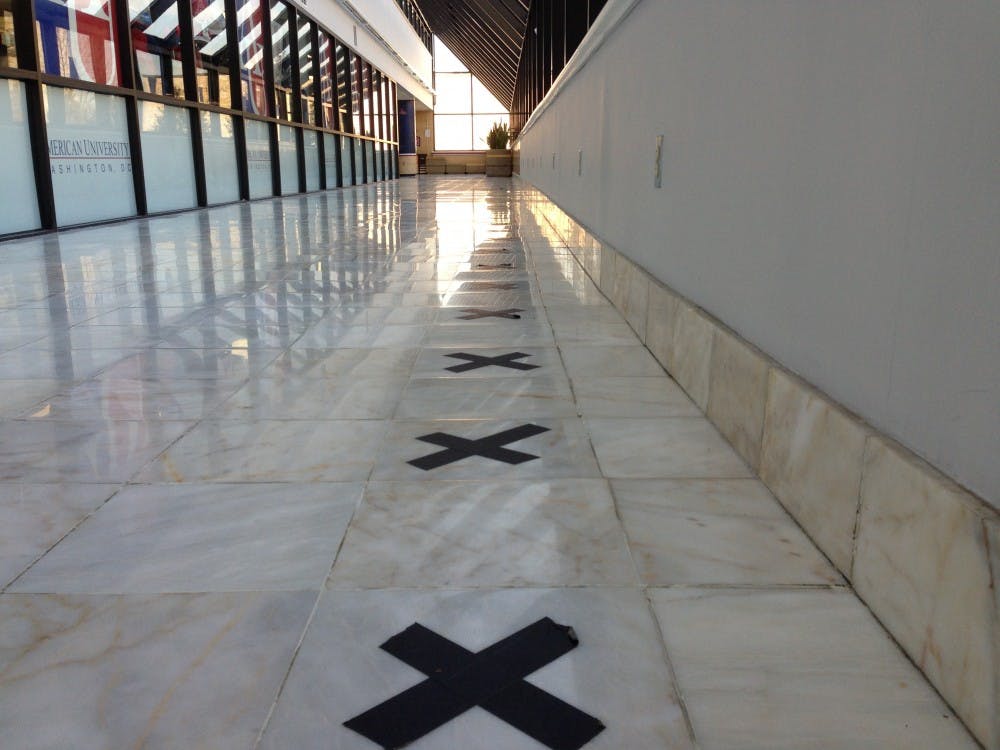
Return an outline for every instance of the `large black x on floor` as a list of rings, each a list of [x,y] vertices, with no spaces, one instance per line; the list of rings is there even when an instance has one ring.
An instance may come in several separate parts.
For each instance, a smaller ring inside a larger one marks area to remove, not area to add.
[[[605,728],[600,721],[554,696],[524,681],[525,677],[574,649],[579,643],[573,630],[546,617],[475,654],[417,623],[382,644],[381,648],[430,678],[348,721],[344,725],[388,750],[404,747],[475,706],[479,706],[553,750],[579,750]]]
[[[496,366],[519,370],[527,370],[538,369],[538,365],[515,361],[532,355],[517,352],[492,357],[484,356],[463,352],[444,355],[450,358],[466,360],[465,364],[451,366],[443,369],[456,373],[460,373],[490,366]]]
[[[421,436],[416,439],[443,447],[444,450],[407,462],[412,465],[423,470],[428,471],[473,456],[479,456],[514,465],[539,458],[538,456],[502,447],[507,444],[549,431],[549,429],[538,425],[526,424],[475,440],[468,439],[439,432]]]
[[[477,308],[464,308],[459,311],[467,314],[457,317],[461,320],[470,320],[491,317],[495,317],[509,319],[520,319],[520,315],[516,314],[524,311],[518,308],[510,308],[502,310],[492,310]]]

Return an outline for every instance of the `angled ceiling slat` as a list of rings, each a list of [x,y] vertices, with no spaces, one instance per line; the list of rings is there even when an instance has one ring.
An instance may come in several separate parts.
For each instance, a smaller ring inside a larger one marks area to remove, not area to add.
[[[529,15],[530,0],[418,0],[418,4],[433,31],[455,55],[502,104],[511,108],[519,62]]]

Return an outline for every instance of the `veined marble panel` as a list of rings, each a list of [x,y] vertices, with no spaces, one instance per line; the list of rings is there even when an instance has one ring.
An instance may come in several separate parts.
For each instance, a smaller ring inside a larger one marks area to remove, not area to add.
[[[218,419],[260,420],[319,419],[386,419],[391,417],[408,378],[375,376],[362,378],[335,378],[321,379],[284,377],[277,379],[262,377],[252,379],[217,411]]]
[[[565,479],[528,482],[476,481],[450,482],[375,482],[368,485],[363,503],[352,522],[330,579],[332,586],[354,588],[383,588],[444,586],[627,585],[636,583],[635,575],[611,495],[604,481]]]
[[[278,350],[249,348],[244,340],[222,349],[176,349],[155,347],[142,352],[135,352],[107,368],[99,375],[97,379],[150,379],[154,380],[206,378],[215,381],[242,381],[276,359],[279,354]]]
[[[666,369],[670,369],[670,354],[673,348],[675,327],[680,304],[680,300],[678,296],[661,284],[651,281],[649,287],[649,294],[647,319],[644,342],[654,356]]]
[[[700,746],[714,750],[834,748],[844,750],[974,750],[978,745],[858,600],[849,591],[728,589],[655,589],[653,600],[668,652]]]
[[[715,325],[699,311],[686,303],[679,302],[672,339],[672,346],[668,352],[667,370],[703,411],[707,411],[711,366],[711,354]]]
[[[759,474],[766,484],[843,573],[850,576],[865,443],[869,430],[802,382],[777,368],[771,368],[769,375],[768,396]]]
[[[376,348],[406,348],[419,346],[424,340],[430,327],[426,325],[378,325],[372,326],[331,324],[321,320],[294,341],[295,347],[299,350],[303,349]]]
[[[30,380],[16,379],[6,380],[0,379],[0,419],[16,417],[24,413],[33,411],[47,399],[59,392],[64,383],[54,379],[44,379]]]
[[[759,467],[761,444],[768,384],[768,371],[770,364],[766,357],[733,334],[721,328],[716,328],[711,352],[708,400],[706,414],[755,472]]]
[[[643,346],[591,346],[567,344],[560,348],[567,372],[571,379],[586,377],[658,377],[664,374],[663,369]]]
[[[224,485],[134,485],[126,487],[50,551],[12,587],[11,591],[49,593],[142,593],[259,590],[318,590],[324,581],[361,494],[361,484],[244,484]]]
[[[386,429],[386,422],[356,420],[306,421],[263,420],[250,422],[205,420],[199,424],[138,475],[138,482],[328,482],[359,481],[367,478]]]
[[[559,323],[553,323],[553,331],[559,344],[576,344],[592,346],[636,346],[642,344],[630,326],[623,321],[611,323],[595,322],[582,319],[573,324]]]
[[[394,415],[395,419],[425,419],[523,417],[576,417],[576,406],[566,377],[543,376],[527,377],[512,375],[501,379],[476,378],[459,381],[453,378],[413,378],[403,391]]]
[[[57,394],[22,414],[22,418],[42,420],[113,420],[196,420],[212,414],[222,403],[236,392],[239,383],[211,380],[206,378],[149,380],[100,377],[76,385]]]
[[[420,349],[414,348],[370,349],[342,349],[308,348],[296,345],[290,351],[283,354],[260,372],[260,376],[272,379],[298,381],[306,379],[373,378],[404,378],[409,375]]]
[[[706,419],[693,417],[643,419],[615,418],[590,418],[586,420],[601,469],[605,476],[617,478],[733,478],[750,477],[751,473],[744,463]]]
[[[991,574],[985,522],[997,523],[995,513],[896,445],[875,436],[867,442],[852,580],[859,594],[972,729],[992,750],[1000,741],[995,732],[998,709],[996,635],[997,630],[995,584]]]
[[[113,483],[126,481],[138,470],[168,446],[191,426],[192,422],[136,421],[0,421],[0,443],[5,447],[0,453],[0,481]]]
[[[701,412],[676,383],[664,374],[657,377],[618,377],[614,376],[596,377],[574,377],[572,381],[577,404],[582,415],[586,417],[632,417],[639,418],[681,416],[700,416]]]
[[[784,511],[761,483],[754,479],[730,480],[614,480],[612,486],[635,560],[644,583],[648,585],[699,584],[842,584],[843,580]]]
[[[0,596],[0,715],[4,747],[26,750],[69,748],[76,750],[120,750],[124,748],[204,748],[242,750],[252,747],[278,691],[316,599],[316,592],[274,592],[152,596],[106,596],[7,594]]]
[[[0,483],[0,588],[6,585],[107,499],[118,489],[118,485],[82,484],[38,484]]]
[[[139,352],[137,348],[71,349],[63,338],[43,340],[42,345],[28,344],[0,355],[0,380],[32,380],[55,379],[63,381],[82,380],[93,376],[116,363]]]
[[[404,590],[330,591],[324,593],[262,741],[260,750],[324,747],[333,750],[354,750],[371,744],[341,724],[421,681],[424,676],[378,648],[382,642],[416,622],[475,652],[546,616],[575,629],[580,646],[527,677],[527,681],[601,720],[607,727],[586,746],[587,750],[694,750],[645,597],[639,591],[613,588],[562,588],[554,589],[408,591]],[[521,750],[539,745],[516,729],[476,707],[410,745],[415,750]]]
[[[473,325],[462,326],[452,325],[440,325],[430,328],[423,345],[427,347],[472,347],[476,348],[493,347],[509,347],[515,351],[525,346],[544,347],[554,346],[555,342],[549,326],[538,321],[520,322],[516,320],[491,319],[487,321],[475,321]]]

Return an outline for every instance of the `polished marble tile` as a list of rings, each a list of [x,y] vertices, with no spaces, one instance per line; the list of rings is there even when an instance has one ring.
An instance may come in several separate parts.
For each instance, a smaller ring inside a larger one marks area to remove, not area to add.
[[[15,327],[5,327],[0,321],[0,353],[16,349],[27,344],[38,342],[44,339],[48,336],[48,331],[44,329],[38,329],[32,330]]]
[[[653,602],[680,691],[684,697],[699,745],[707,750],[780,750],[825,749],[972,750],[977,746],[960,723],[864,607],[850,592],[825,590],[683,589],[653,591]]]
[[[28,344],[0,355],[0,380],[48,379],[79,380],[94,376],[119,361],[139,353],[140,348],[120,349],[72,349],[65,337],[46,338],[43,345]]]
[[[367,486],[364,502],[352,522],[331,577],[331,585],[339,587],[381,588],[447,586],[588,585],[635,584],[635,575],[611,496],[605,481],[568,479],[527,482],[477,481],[443,482],[373,482]]]
[[[572,385],[578,407],[585,417],[641,417],[700,416],[701,412],[677,384],[663,373],[658,377],[617,377],[613,376],[597,377],[582,376],[573,378]]]
[[[113,378],[104,376],[94,380],[85,381],[60,392],[20,414],[23,419],[42,420],[171,420],[195,420],[212,414],[222,403],[236,392],[238,384],[204,378],[154,380]]]
[[[576,406],[566,378],[549,376],[523,377],[518,374],[495,379],[476,378],[457,380],[453,378],[413,378],[403,391],[395,413],[395,419],[428,419],[522,417],[576,417]]]
[[[775,500],[761,483],[754,479],[730,480],[613,480],[612,487],[635,561],[643,581],[649,585],[698,584],[842,584],[841,577]]]
[[[545,310],[548,318],[553,325],[563,327],[578,326],[585,328],[590,323],[613,324],[621,324],[625,322],[620,313],[612,306],[593,306],[582,312],[578,305],[555,305],[547,303]]]
[[[592,346],[573,344],[561,344],[560,349],[568,373],[571,378],[590,377],[658,377],[664,375],[664,370],[646,349],[640,345],[630,346]]]
[[[6,380],[0,379],[0,419],[15,417],[44,405],[45,401],[56,394],[64,385],[60,380],[41,378],[39,379],[14,379]]]
[[[623,418],[588,418],[587,423],[600,466],[605,476],[620,478],[731,478],[750,477],[751,473],[744,463],[706,419],[693,417],[647,419]]]
[[[405,378],[410,374],[420,350],[416,348],[396,348],[374,349],[360,348],[346,349],[308,348],[296,346],[289,352],[284,353],[260,372],[260,376],[275,380],[286,379],[297,381],[305,379],[353,378]]]
[[[162,596],[111,596],[0,594],[0,724],[3,728],[3,745],[14,750],[157,748],[204,748],[242,750],[252,747],[277,694],[316,599],[315,592],[257,592]]]
[[[470,325],[438,325],[429,329],[424,345],[428,347],[472,347],[476,348],[497,347],[512,347],[514,351],[526,346],[539,347],[552,347],[555,343],[550,327],[546,324],[534,321],[501,320],[492,318],[488,321],[469,321]]]
[[[207,420],[200,423],[136,477],[140,482],[328,482],[361,481],[368,477],[386,429],[385,422],[356,420],[318,421],[259,420],[248,422]]]
[[[266,377],[254,378],[244,386],[217,411],[218,419],[256,420],[386,419],[392,416],[407,381],[407,377],[390,377],[374,376],[358,378],[303,379],[286,375],[278,380]]]
[[[100,378],[117,379],[207,379],[215,381],[242,381],[276,359],[281,352],[247,347],[247,342],[243,341],[221,349],[180,349],[155,347],[123,358],[100,373]]]
[[[582,478],[601,476],[583,422],[578,419],[531,418],[512,420],[474,420],[394,421],[381,449],[372,478],[378,480],[425,480],[478,479],[483,480],[575,477]],[[473,456],[427,471],[418,468],[406,462],[444,450],[436,445],[417,440],[421,436],[442,432],[469,440],[479,440],[528,423],[547,428],[547,432],[505,445],[509,449],[539,457],[514,465],[479,456]]]
[[[329,572],[345,530],[361,496],[361,484],[259,484],[135,485],[126,487],[44,556],[11,590],[18,592],[57,593],[140,593],[318,589]]]
[[[603,323],[599,322],[590,322],[583,318],[574,323],[553,323],[553,329],[557,342],[561,345],[583,344],[589,346],[641,346],[641,342],[631,328],[624,322]]]
[[[672,662],[689,682],[701,748],[961,747],[962,736],[941,731],[932,692],[878,627],[856,628],[860,605],[841,589],[842,581],[678,387],[704,408],[709,394],[714,328],[699,310],[669,310],[663,323],[660,288],[525,183],[465,175],[374,184],[87,228],[4,244],[3,269],[16,283],[0,285],[0,580],[22,593],[0,593],[0,748],[253,748],[374,747],[341,723],[421,678],[377,646],[416,620],[476,650],[545,615],[574,626],[582,645],[527,680],[591,713],[608,725],[585,749],[663,750],[696,747],[670,672]],[[472,709],[411,747],[516,750],[542,746],[480,709]],[[978,679],[993,662],[983,658],[956,706],[986,705],[993,695]],[[522,317],[461,319],[463,308],[513,309]],[[677,377],[674,383],[632,332],[645,326],[651,346]],[[537,369],[510,370],[485,359],[519,354]],[[654,593],[667,650],[646,596],[648,586],[675,586]],[[456,352],[486,366],[451,372]],[[763,597],[756,615],[736,599],[742,594]],[[723,602],[699,610],[702,591]],[[954,633],[927,642],[954,645]],[[607,298],[625,308],[631,328]],[[946,613],[932,623],[962,621]],[[907,683],[897,701],[895,678]]]
[[[0,421],[0,442],[5,448],[0,454],[0,481],[50,482],[71,481],[90,483],[124,482],[190,428],[192,422],[138,421],[39,421]]]
[[[114,494],[119,485],[49,483],[43,484],[0,483],[0,588],[5,586],[88,515]]]
[[[527,677],[527,681],[602,721],[607,727],[586,746],[587,750],[694,750],[645,597],[637,591],[624,589],[541,589],[453,591],[328,591],[323,595],[260,745],[261,750],[322,747],[334,750],[354,750],[373,745],[341,724],[421,681],[421,674],[378,648],[380,643],[416,622],[472,651],[478,651],[544,617],[572,627],[581,642],[578,647]],[[543,746],[481,709],[475,707],[408,746],[416,750],[522,750]]]
[[[337,348],[402,348],[419,346],[425,339],[428,329],[427,325],[388,325],[378,324],[374,326],[330,324],[322,320],[307,331],[294,343],[298,349]]]

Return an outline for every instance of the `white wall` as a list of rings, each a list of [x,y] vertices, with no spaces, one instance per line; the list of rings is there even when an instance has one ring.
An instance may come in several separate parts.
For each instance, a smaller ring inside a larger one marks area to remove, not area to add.
[[[984,497],[1000,503],[1000,2],[984,0],[643,0],[613,30],[520,139],[522,174],[604,239],[783,363]],[[652,189],[655,135],[664,134],[663,189]],[[583,149],[583,177],[577,176],[577,149]]]
[[[394,0],[351,0],[350,4],[405,63],[406,67],[374,36],[370,33],[336,0],[290,0],[331,31],[343,42],[389,76],[418,100],[429,106],[433,106],[433,95],[430,88],[432,80],[432,57]],[[357,32],[358,43],[354,44],[355,28]]]

